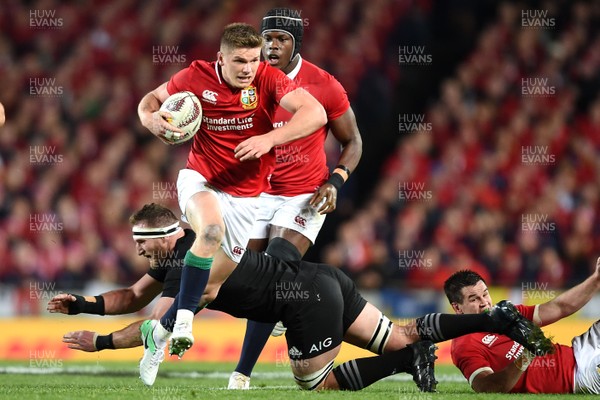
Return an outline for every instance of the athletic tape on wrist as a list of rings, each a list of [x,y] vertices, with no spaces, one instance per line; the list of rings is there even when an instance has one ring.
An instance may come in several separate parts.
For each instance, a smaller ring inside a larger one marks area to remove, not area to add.
[[[113,333],[110,333],[112,334],[102,336],[97,334],[96,333],[94,342],[95,346],[98,351],[106,349],[115,349],[113,341]]]
[[[342,176],[338,173],[334,172],[329,178],[327,182],[328,183],[335,187],[338,192],[339,192],[341,188],[344,183],[344,180]]]
[[[101,295],[99,296],[94,296],[95,301],[88,301],[85,297],[84,300],[83,309],[81,312],[83,313],[101,315],[105,315],[105,308],[104,299]]]

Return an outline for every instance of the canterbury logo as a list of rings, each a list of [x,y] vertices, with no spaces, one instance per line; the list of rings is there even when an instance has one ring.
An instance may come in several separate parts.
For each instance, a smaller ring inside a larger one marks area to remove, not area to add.
[[[216,92],[208,90],[204,90],[202,93],[202,98],[208,102],[215,104],[216,104],[218,95]]]
[[[294,221],[295,223],[305,229],[307,220],[299,215],[297,215],[294,219]]]
[[[488,346],[490,346],[497,340],[497,336],[493,334],[488,334],[482,338],[482,343]]]
[[[244,249],[243,248],[239,246],[235,246],[232,251],[233,254],[238,255],[242,255],[244,251]]]

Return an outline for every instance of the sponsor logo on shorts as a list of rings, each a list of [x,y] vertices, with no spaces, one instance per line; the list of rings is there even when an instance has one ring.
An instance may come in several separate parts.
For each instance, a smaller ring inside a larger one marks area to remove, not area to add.
[[[235,246],[232,251],[233,254],[238,255],[242,255],[244,253],[244,249],[243,248],[239,246]]]
[[[293,346],[289,349],[288,353],[290,357],[299,357],[303,355],[301,351],[299,350],[294,346]]]
[[[488,347],[492,345],[497,339],[497,335],[492,334],[488,334],[482,338],[482,343],[488,346]]]
[[[309,354],[314,352],[317,351],[321,351],[326,348],[330,347],[332,343],[332,338],[328,337],[323,340],[318,342],[318,343],[312,345],[310,349]]]
[[[294,222],[298,225],[303,228],[307,227],[306,226],[307,219],[299,215],[298,215],[294,218]]]

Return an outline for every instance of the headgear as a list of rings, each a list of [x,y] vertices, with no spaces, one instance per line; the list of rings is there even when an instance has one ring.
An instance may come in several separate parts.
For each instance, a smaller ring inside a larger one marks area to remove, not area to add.
[[[304,28],[302,19],[299,11],[286,8],[273,8],[266,13],[265,17],[263,17],[261,27],[261,34],[272,31],[285,32],[291,36],[294,44],[294,49],[290,60],[294,58],[299,52],[301,47]]]

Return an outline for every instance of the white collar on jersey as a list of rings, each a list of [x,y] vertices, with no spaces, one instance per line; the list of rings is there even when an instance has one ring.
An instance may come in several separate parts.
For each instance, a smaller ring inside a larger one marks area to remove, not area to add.
[[[302,64],[302,58],[300,54],[299,55],[298,53],[299,61],[295,68],[286,75],[292,80],[294,80],[301,68]]]
[[[218,66],[219,67],[218,61],[216,62],[215,63],[215,72],[219,82],[219,84],[222,84],[221,76],[220,75],[219,70]]]

